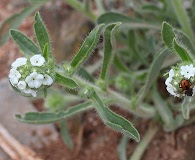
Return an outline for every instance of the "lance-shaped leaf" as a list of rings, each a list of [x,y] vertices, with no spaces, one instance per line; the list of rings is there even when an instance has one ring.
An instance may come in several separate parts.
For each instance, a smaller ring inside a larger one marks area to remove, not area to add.
[[[190,56],[190,55],[186,49],[177,42],[175,38],[173,40],[173,46],[176,52],[182,60],[183,61],[187,61],[188,63],[188,61],[192,62],[192,60]]]
[[[44,2],[41,2],[37,3],[31,6],[27,7],[24,9],[19,13],[15,14],[7,19],[1,26],[0,29],[0,46],[4,44],[8,39],[9,35],[9,29],[14,29],[18,27],[24,19],[25,18],[30,15],[33,11],[40,7],[43,3]]]
[[[175,34],[171,25],[166,22],[163,22],[162,25],[162,31],[161,35],[162,33],[162,38],[165,44],[168,48],[172,50],[173,48],[173,39],[175,38]]]
[[[149,69],[146,80],[145,85],[144,84],[143,88],[139,94],[138,102],[141,102],[145,96],[148,92],[151,87],[155,81],[160,71],[162,65],[166,58],[168,54],[167,49],[163,49],[161,50],[160,50],[156,57],[154,59]]]
[[[49,52],[47,52],[51,54],[50,42],[48,33],[44,24],[39,13],[40,12],[36,12],[35,17],[34,29],[35,31],[36,37],[42,51],[43,53],[44,51],[46,43],[47,45],[48,43],[48,48]]]
[[[125,23],[132,22],[138,22],[141,20],[131,18],[131,17],[126,16],[116,12],[108,12],[104,14],[103,14],[99,17],[97,21],[99,25],[100,24],[104,23],[106,24],[118,22],[123,22],[123,23],[127,22]]]
[[[114,54],[115,53],[111,50],[115,47],[115,40],[114,33],[116,32],[114,32],[116,28],[121,24],[119,23],[115,23],[108,25],[105,30],[104,33],[104,55],[102,68],[100,76],[101,80],[103,80],[105,85],[106,85],[107,81],[106,83],[108,77],[107,77],[109,69],[113,60]],[[107,86],[103,86],[105,87]]]
[[[20,32],[16,30],[10,30],[10,32],[11,36],[18,46],[23,54],[27,56],[31,56],[35,54],[41,54],[41,52],[39,48],[35,45],[33,41],[28,38],[27,36]]]
[[[89,109],[93,107],[91,105],[92,103],[90,102],[87,102],[80,104],[70,108],[65,111],[60,112],[56,113],[48,112],[29,112],[24,114],[26,115],[22,116],[18,114],[15,115],[16,119],[21,122],[33,124],[46,124],[56,122],[62,120],[66,118],[68,118],[76,114],[80,113]]]
[[[133,125],[127,120],[123,117],[115,113],[108,108],[109,107],[104,106],[103,102],[101,100],[98,95],[97,95],[95,91],[92,91],[90,96],[94,102],[95,106],[95,108],[105,124],[114,130],[118,131],[131,138],[132,138],[138,142],[140,139],[139,133],[137,131]]]
[[[71,64],[70,64],[73,68],[75,70],[87,59],[88,59],[89,56],[93,51],[97,44],[98,43],[101,32],[102,28],[103,30],[104,24],[102,24],[98,26],[91,31],[85,40],[78,52],[75,56],[71,62]]]
[[[76,89],[78,86],[78,84],[73,80],[72,79],[65,76],[59,73],[56,73],[56,75],[55,82],[61,85],[70,89]]]

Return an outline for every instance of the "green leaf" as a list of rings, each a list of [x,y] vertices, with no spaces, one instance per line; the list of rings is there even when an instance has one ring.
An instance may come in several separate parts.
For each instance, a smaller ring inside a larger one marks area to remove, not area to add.
[[[193,62],[187,50],[178,43],[174,37],[173,44],[173,46],[176,52],[182,60],[182,61],[186,61],[189,62],[187,61]]]
[[[77,74],[84,79],[90,82],[94,83],[94,79],[92,75],[91,75],[82,67],[78,70]]]
[[[62,138],[65,144],[71,149],[73,148],[73,143],[70,135],[68,129],[67,125],[66,120],[62,120],[60,123],[60,129]]]
[[[189,96],[185,96],[185,97],[182,104],[182,112],[183,116],[185,119],[189,119],[190,115],[189,117],[190,112],[190,108],[189,105],[191,101],[192,98]]]
[[[37,13],[36,11],[35,18],[34,28],[37,40],[43,53],[44,53],[44,49],[46,44],[48,44],[48,48],[49,52],[47,53],[51,53],[50,42],[48,33],[44,24],[38,11]]]
[[[56,72],[56,77],[55,82],[59,84],[64,86],[65,87],[69,88],[70,89],[76,89],[78,86],[78,84],[73,80],[72,79],[65,76],[61,74]]]
[[[115,113],[105,106],[99,97],[94,90],[91,95],[91,97],[93,100],[95,104],[95,108],[99,114],[105,124],[114,130],[118,131],[131,138],[132,138],[138,142],[139,142],[140,138],[139,134],[133,125],[127,120],[123,117]]]
[[[98,18],[97,23],[100,24],[104,23],[106,24],[118,22],[126,23],[131,22],[138,22],[141,20],[131,18],[131,17],[126,16],[122,14],[115,12],[108,12],[104,14],[103,14]]]
[[[143,87],[143,91],[142,89],[140,93],[139,94],[139,98],[138,102],[141,102],[146,95],[147,95],[150,88],[152,86],[156,79],[159,74],[159,73],[161,69],[161,67],[166,58],[168,54],[167,49],[162,49],[157,55],[150,66],[147,76],[147,78],[144,86]]]
[[[162,33],[162,38],[165,44],[168,48],[172,50],[173,48],[173,39],[175,38],[175,34],[171,25],[166,22],[163,22],[162,25],[162,31],[161,35]]]
[[[106,83],[108,77],[107,77],[109,69],[113,60],[114,54],[112,50],[115,46],[115,39],[114,35],[116,28],[121,24],[119,23],[115,23],[111,24],[107,26],[106,27],[105,31],[104,32],[104,56],[102,68],[101,72],[100,77],[105,83],[106,85],[107,81]]]
[[[20,49],[23,54],[27,56],[31,56],[35,54],[41,54],[41,52],[39,48],[35,45],[33,41],[28,38],[27,36],[20,32],[16,30],[10,30],[10,33],[13,39],[16,43]]]
[[[185,33],[181,30],[178,30],[176,29],[174,30],[176,34],[179,38],[183,44],[185,44],[186,47],[191,51],[192,55],[195,55],[195,47],[191,40],[190,41],[190,37]]]
[[[71,62],[71,65],[74,69],[75,70],[86,60],[93,51],[97,44],[98,43],[101,32],[102,28],[103,30],[104,24],[102,24],[98,26],[91,31],[88,36],[85,40],[78,52],[75,56]]]
[[[43,56],[46,60],[47,61],[48,61],[50,56],[48,47],[48,43],[46,43],[43,50]]]
[[[8,40],[9,36],[9,29],[14,29],[18,27],[24,19],[25,18],[30,15],[33,11],[40,7],[43,3],[41,2],[40,4],[40,2],[35,5],[34,5],[27,7],[24,9],[19,13],[17,13],[10,17],[1,25],[0,30],[0,46],[2,45]]]
[[[79,104],[64,111],[58,112],[60,113],[44,112],[29,112],[24,114],[26,115],[22,116],[16,113],[15,117],[18,121],[26,123],[35,124],[46,124],[56,122],[64,119],[67,118],[71,117],[76,114],[80,113],[89,109],[93,106],[90,105],[93,103],[89,102],[84,102],[86,103]]]

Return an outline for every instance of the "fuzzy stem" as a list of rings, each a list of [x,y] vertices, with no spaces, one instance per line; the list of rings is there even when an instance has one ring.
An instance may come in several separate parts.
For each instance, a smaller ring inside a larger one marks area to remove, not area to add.
[[[140,160],[145,150],[148,146],[151,141],[156,134],[159,128],[157,125],[154,125],[150,126],[150,127],[147,132],[144,136],[139,144],[138,144],[129,160]]]
[[[86,81],[79,77],[75,75],[73,75],[74,79],[80,86],[84,88],[86,87],[90,87],[94,88],[95,92],[97,92],[98,95],[101,95],[101,98],[104,99],[106,98],[107,102],[109,100],[110,103],[114,103],[114,102],[118,104],[126,109],[133,114],[140,117],[153,117],[155,113],[155,111],[147,110],[142,109],[142,107],[136,107],[140,109],[132,109],[132,101],[123,96],[115,91],[109,89],[106,91],[103,90],[99,87],[91,83]]]
[[[77,0],[64,0],[64,1],[77,10],[82,13],[90,20],[93,22],[95,22],[97,18],[97,16],[89,9],[90,10],[86,10],[85,6],[81,5],[83,4]]]
[[[194,33],[192,29],[190,20],[187,14],[187,13],[184,8],[184,1],[182,0],[171,0],[170,3],[171,1],[171,5],[174,11],[181,26],[183,30],[189,37],[192,44],[195,44],[195,38]]]

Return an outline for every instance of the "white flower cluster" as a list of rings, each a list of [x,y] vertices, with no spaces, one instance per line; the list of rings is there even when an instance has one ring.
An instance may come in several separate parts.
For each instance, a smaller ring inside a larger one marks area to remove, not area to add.
[[[37,93],[37,91],[49,86],[53,83],[52,72],[51,72],[49,64],[46,63],[45,59],[42,55],[38,55],[38,54],[33,56],[29,59],[22,57],[17,59],[11,64],[11,68],[8,78],[9,76],[9,80],[13,87],[14,87],[22,93],[26,95],[30,95],[34,97],[36,97]]]
[[[195,67],[191,64],[189,65],[181,65],[178,67],[174,67],[176,68],[172,69],[169,71],[169,75],[165,82],[167,91],[172,95],[178,97],[182,98],[181,97],[185,96],[185,94],[184,90],[181,85],[182,85],[181,82],[182,80],[186,80],[191,86],[189,87],[193,87],[192,90],[193,94],[195,90],[195,88],[192,83],[193,82],[195,81]],[[185,86],[184,87],[185,89]]]

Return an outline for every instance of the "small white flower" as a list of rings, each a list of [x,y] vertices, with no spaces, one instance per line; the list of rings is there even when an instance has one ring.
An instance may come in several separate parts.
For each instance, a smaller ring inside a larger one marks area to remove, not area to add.
[[[172,80],[172,79],[174,75],[174,70],[172,68],[169,72],[169,77],[166,79],[165,84],[168,86]]]
[[[45,60],[45,59],[42,55],[38,54],[40,55],[34,55],[34,56],[30,58],[30,61],[33,66],[42,66],[44,64]]]
[[[179,97],[181,96],[177,93],[177,89],[173,86],[170,84],[166,87],[166,88],[169,93],[174,96]]]
[[[31,89],[26,89],[22,91],[26,94],[30,94],[34,97],[36,97],[37,94],[35,93],[37,92]]]
[[[14,68],[17,68],[18,67],[26,64],[27,60],[26,58],[22,57],[18,58],[10,65]]]
[[[181,75],[182,75],[186,78],[188,79],[193,76],[195,75],[195,67],[193,67],[192,63],[191,65],[181,66],[181,73],[180,71]]]
[[[24,81],[19,81],[17,85],[20,90],[24,90],[26,87],[26,82]]]
[[[48,75],[47,74],[45,75],[44,76],[43,82],[42,80],[43,85],[51,85],[53,83],[53,79]]]
[[[13,67],[10,71],[10,72],[8,76],[10,79],[11,84],[13,85],[17,84],[19,79],[21,78],[21,74],[14,68]]]
[[[169,72],[169,76],[172,80],[172,78],[174,75],[174,70],[172,68]]]
[[[168,86],[172,80],[172,78],[168,77],[165,82],[166,85]]]
[[[27,76],[25,80],[29,87],[32,88],[38,88],[42,85],[42,81],[44,78],[42,74],[38,74],[37,72],[34,72],[32,73],[28,76]]]

